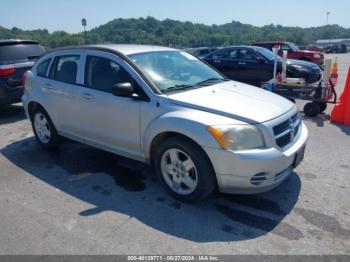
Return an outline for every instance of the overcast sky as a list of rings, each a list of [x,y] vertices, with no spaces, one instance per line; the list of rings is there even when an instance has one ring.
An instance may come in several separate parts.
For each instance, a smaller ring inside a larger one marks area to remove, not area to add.
[[[81,32],[81,18],[85,17],[88,21],[88,28],[93,28],[116,18],[134,18],[152,16],[162,20],[168,18],[177,20],[208,24],[221,24],[230,22],[234,20],[259,26],[273,23],[290,26],[312,27],[326,24],[326,13],[330,11],[329,24],[338,24],[345,27],[350,28],[349,12],[350,8],[350,0],[291,0],[287,1],[279,0],[247,0],[243,1],[233,0],[119,0],[35,0],[31,1],[25,0],[9,0],[0,2],[0,25],[7,28],[18,27],[24,29],[31,29],[46,28],[51,32],[57,30],[63,30],[69,32]]]

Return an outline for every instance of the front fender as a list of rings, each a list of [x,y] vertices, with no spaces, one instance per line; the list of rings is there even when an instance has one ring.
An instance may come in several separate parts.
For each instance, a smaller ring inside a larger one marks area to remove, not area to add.
[[[158,135],[169,132],[176,133],[183,135],[191,139],[203,147],[210,147],[217,148],[219,147],[216,141],[212,136],[206,129],[208,125],[203,121],[201,121],[202,117],[198,113],[194,115],[189,111],[183,110],[185,111],[175,111],[166,113],[156,118],[148,125],[144,131],[142,138],[144,154],[148,160],[150,156],[150,150],[152,142]]]

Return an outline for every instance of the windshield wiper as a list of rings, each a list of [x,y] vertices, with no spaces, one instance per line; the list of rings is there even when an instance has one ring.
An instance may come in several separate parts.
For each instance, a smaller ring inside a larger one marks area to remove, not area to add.
[[[193,87],[193,85],[186,85],[182,84],[184,85],[177,85],[167,88],[166,91],[182,90],[188,89]]]
[[[182,84],[173,86],[166,89],[165,92],[172,91],[180,90],[184,90],[194,88],[198,88],[202,86],[208,86],[214,84],[213,82],[224,81],[229,81],[229,79],[221,78],[211,78],[204,80],[197,83],[193,85],[188,85]]]
[[[219,78],[210,78],[199,82],[196,84],[194,85],[197,86],[201,86],[210,85],[214,84],[211,82],[225,81],[229,81],[229,79]]]

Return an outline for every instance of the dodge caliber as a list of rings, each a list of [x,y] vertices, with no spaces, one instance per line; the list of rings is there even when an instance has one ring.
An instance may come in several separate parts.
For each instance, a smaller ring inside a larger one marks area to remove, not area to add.
[[[31,121],[34,133],[38,142],[45,148],[50,149],[57,146],[61,136],[152,165],[161,183],[168,192],[178,199],[184,201],[197,201],[206,197],[216,188],[225,193],[244,194],[253,194],[270,190],[283,182],[303,159],[308,132],[295,105],[282,97],[255,87],[229,80],[205,63],[192,55],[176,49],[154,46],[132,45],[96,45],[54,50],[38,60],[32,69],[25,74],[25,91],[22,99],[27,116]]]

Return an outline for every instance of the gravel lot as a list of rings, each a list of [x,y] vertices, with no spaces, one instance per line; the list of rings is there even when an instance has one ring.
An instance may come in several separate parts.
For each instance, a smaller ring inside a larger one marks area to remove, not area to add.
[[[78,143],[67,141],[56,152],[46,152],[35,142],[29,121],[25,117],[20,103],[0,111],[0,254],[279,254],[350,254],[350,127],[330,124],[329,120],[330,106],[326,113],[314,118],[305,118],[310,134],[305,160],[291,176],[278,188],[270,192],[254,196],[236,196],[217,193],[209,199],[199,204],[189,205],[175,201],[166,194],[157,182],[153,173],[145,166]],[[339,91],[343,88],[350,59],[350,54],[338,55],[340,75]],[[298,102],[301,110],[303,102]]]

